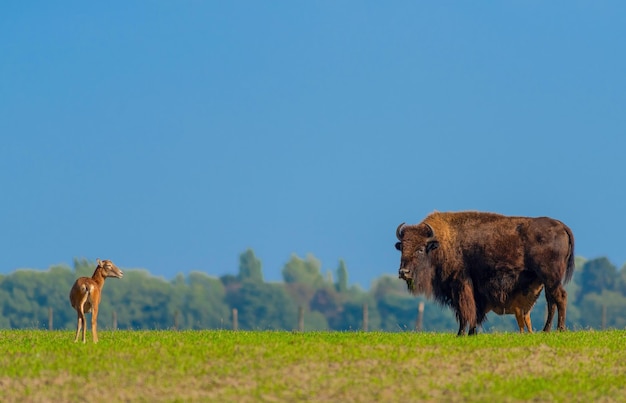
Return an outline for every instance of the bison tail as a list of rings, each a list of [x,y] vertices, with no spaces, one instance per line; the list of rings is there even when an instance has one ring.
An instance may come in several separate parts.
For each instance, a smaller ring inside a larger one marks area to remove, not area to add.
[[[564,280],[564,284],[569,282],[572,278],[574,273],[575,268],[574,241],[574,237],[572,231],[567,225],[563,225],[568,235],[569,239],[569,254],[567,262],[567,266]]]

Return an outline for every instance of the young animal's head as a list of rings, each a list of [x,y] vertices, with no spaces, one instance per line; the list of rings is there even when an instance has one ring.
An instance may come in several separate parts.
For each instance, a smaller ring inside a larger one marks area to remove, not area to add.
[[[101,270],[103,277],[107,277],[122,278],[124,273],[110,260],[100,260],[98,257],[97,262],[98,266],[96,267]]]
[[[401,252],[401,259],[399,271],[399,278],[405,280],[410,291],[415,294],[422,293],[430,295],[432,291],[431,287],[434,271],[431,258],[431,254],[439,247],[439,242],[432,227],[426,223],[422,223],[415,225],[406,225],[403,223],[397,227],[396,234],[398,241],[395,245],[396,249]]]

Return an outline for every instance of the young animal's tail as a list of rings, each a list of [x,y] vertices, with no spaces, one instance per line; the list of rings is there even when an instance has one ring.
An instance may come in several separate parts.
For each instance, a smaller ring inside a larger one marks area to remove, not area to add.
[[[575,267],[574,243],[574,238],[573,234],[571,230],[567,225],[563,224],[569,238],[569,256],[568,256],[566,272],[564,280],[564,284],[569,282],[572,278],[574,273]]]

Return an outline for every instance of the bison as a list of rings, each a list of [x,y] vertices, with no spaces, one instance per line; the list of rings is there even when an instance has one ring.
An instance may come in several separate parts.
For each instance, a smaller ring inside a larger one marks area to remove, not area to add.
[[[550,331],[555,311],[558,308],[558,330],[565,330],[567,295],[563,285],[571,279],[574,269],[574,238],[571,230],[560,221],[546,217],[516,217],[484,212],[434,212],[426,217],[421,223],[414,225],[399,224],[396,231],[397,240],[396,247],[401,253],[399,277],[406,281],[409,290],[414,294],[424,294],[443,305],[449,306],[454,310],[459,326],[458,335],[464,335],[467,327],[470,335],[475,334],[477,326],[482,324],[490,310],[505,312],[507,308],[515,305],[514,301],[540,285],[544,287],[548,310],[544,331]]]

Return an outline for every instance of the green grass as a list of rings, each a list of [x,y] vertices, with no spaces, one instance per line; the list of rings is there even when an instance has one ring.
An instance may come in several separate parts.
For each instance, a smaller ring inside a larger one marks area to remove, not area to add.
[[[0,332],[0,401],[230,401],[341,401],[345,402],[406,401],[626,401],[626,331],[584,331],[543,334],[495,333],[461,338],[445,333],[317,332],[298,333],[286,332],[178,331],[100,331],[100,343],[95,345],[88,339],[87,344],[73,343],[73,331],[10,330]]]

